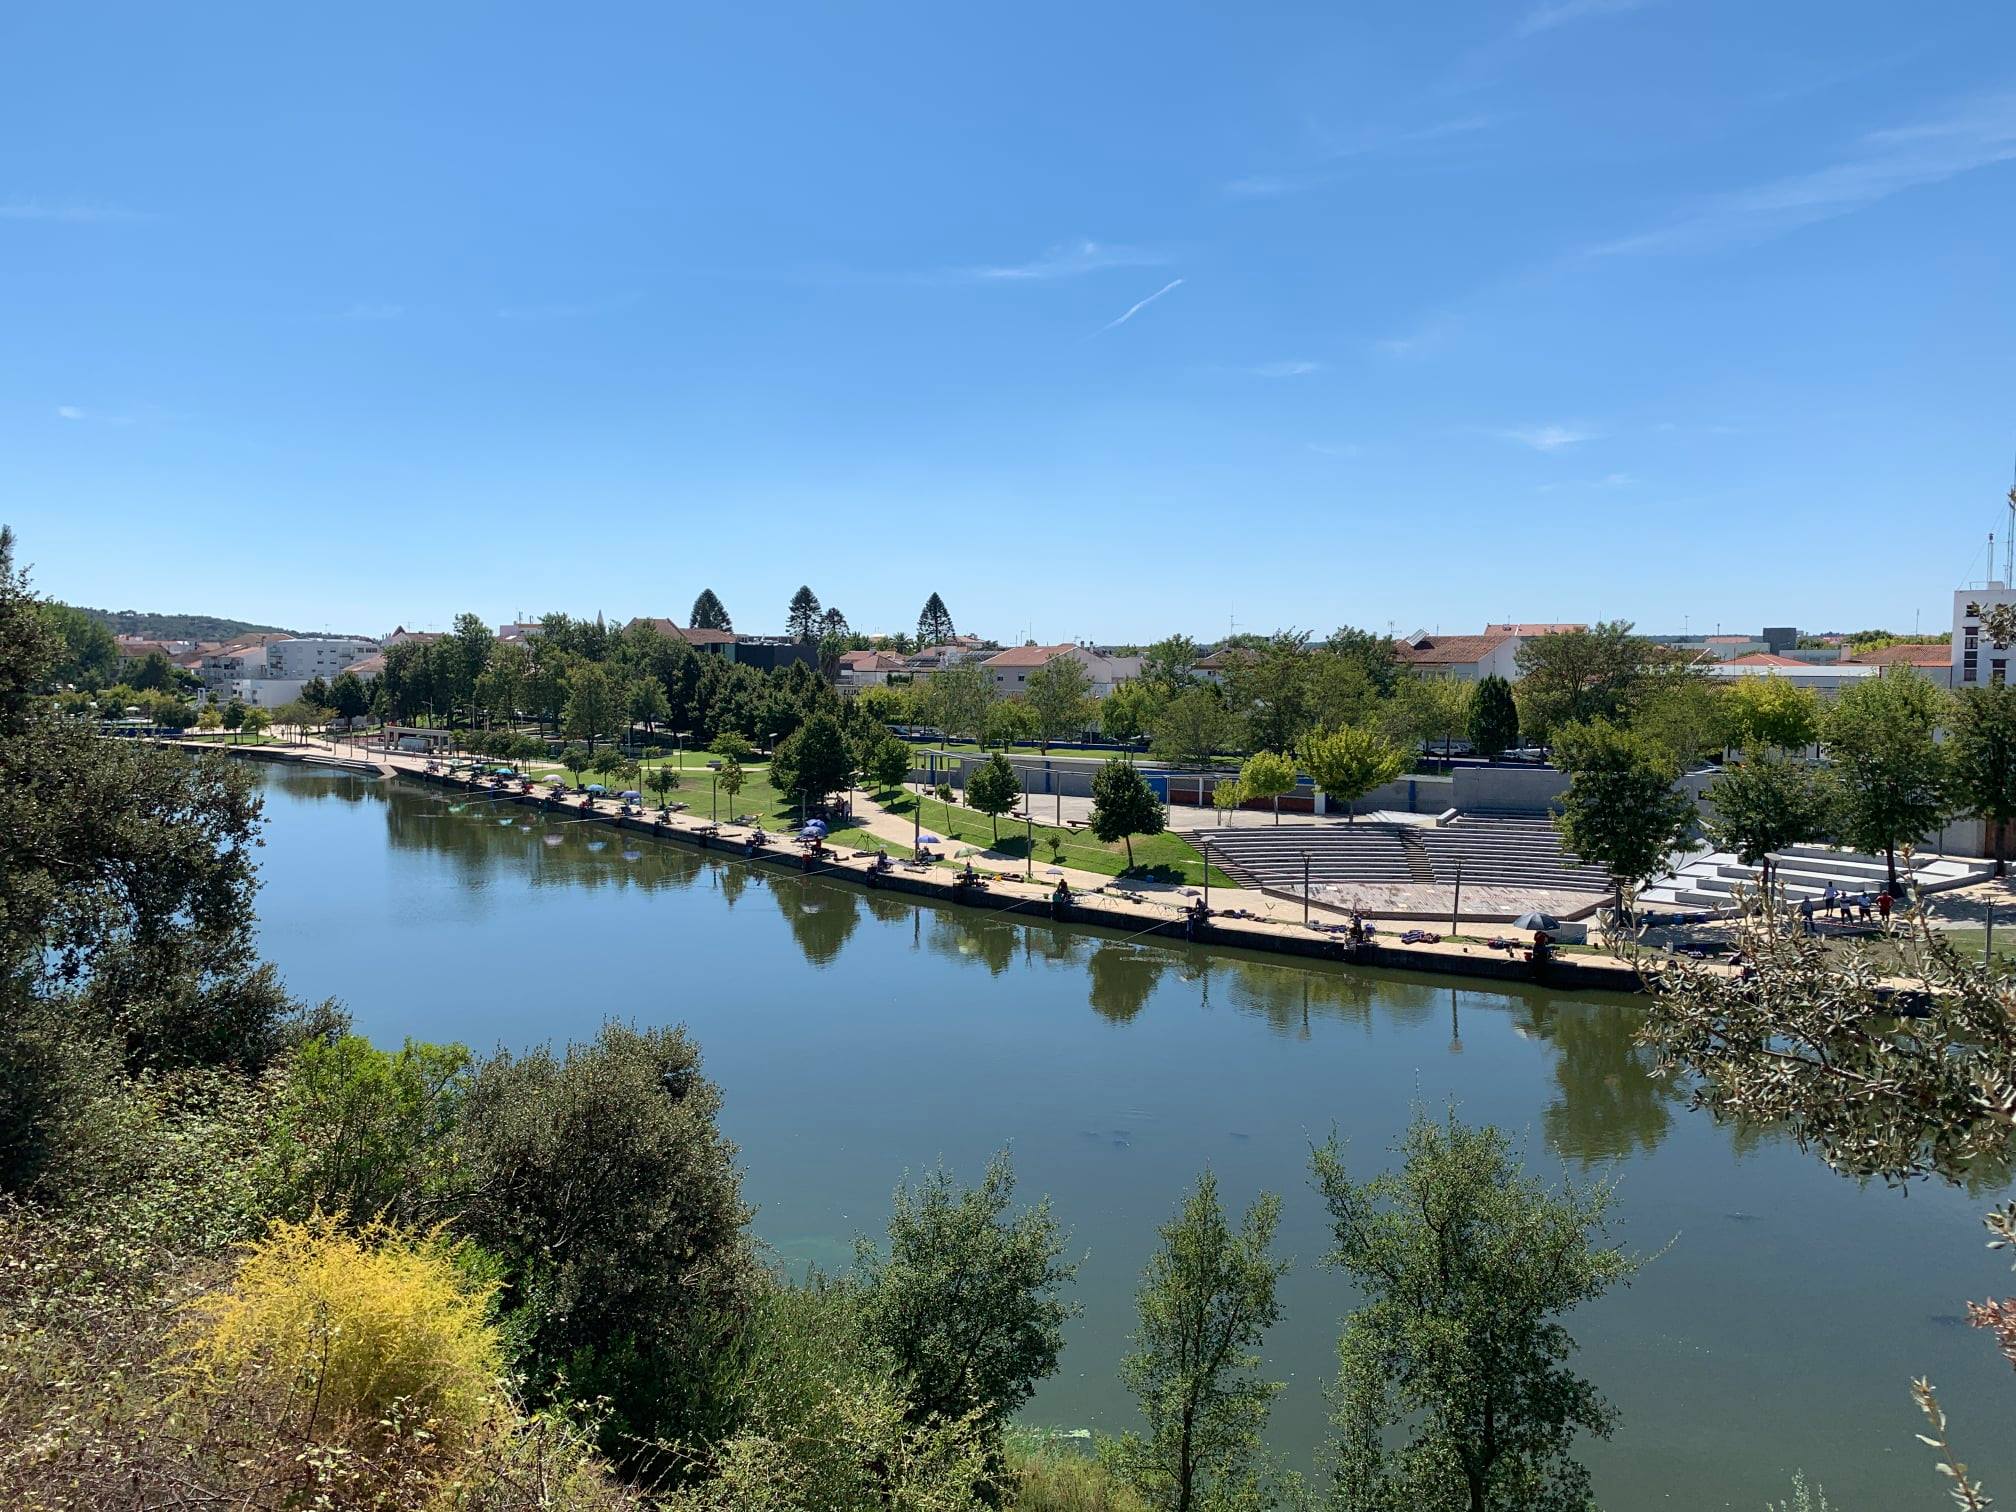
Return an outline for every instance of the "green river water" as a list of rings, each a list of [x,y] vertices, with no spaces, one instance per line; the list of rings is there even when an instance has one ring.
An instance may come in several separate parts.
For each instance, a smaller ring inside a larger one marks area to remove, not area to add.
[[[2005,1495],[2016,1495],[2009,1373],[1984,1335],[1961,1324],[1964,1299],[2010,1290],[2008,1265],[1983,1247],[1986,1194],[1856,1187],[1779,1138],[1720,1127],[1646,1072],[1630,999],[1465,986],[1432,979],[1225,956],[935,906],[778,872],[401,783],[262,766],[268,814],[260,905],[262,944],[299,997],[338,997],[374,1041],[459,1040],[478,1050],[587,1037],[609,1016],[690,1026],[720,1086],[760,1236],[784,1263],[843,1266],[855,1232],[881,1230],[894,1182],[939,1160],[974,1178],[991,1152],[1010,1146],[1025,1197],[1049,1194],[1082,1262],[1067,1352],[1024,1416],[1045,1426],[1117,1429],[1133,1421],[1117,1379],[1136,1279],[1166,1218],[1201,1166],[1214,1167],[1230,1204],[1269,1188],[1284,1194],[1281,1250],[1296,1257],[1269,1363],[1285,1382],[1272,1435],[1284,1455],[1306,1468],[1322,1440],[1338,1322],[1354,1298],[1344,1278],[1318,1265],[1327,1237],[1307,1152],[1335,1128],[1362,1170],[1381,1162],[1416,1103],[1504,1126],[1548,1177],[1620,1173],[1623,1239],[1656,1257],[1628,1287],[1570,1317],[1582,1366],[1624,1414],[1615,1438],[1583,1445],[1605,1508],[1760,1508],[1802,1466],[1846,1512],[1946,1505],[1906,1389],[1917,1373],[1939,1383],[1967,1459]]]

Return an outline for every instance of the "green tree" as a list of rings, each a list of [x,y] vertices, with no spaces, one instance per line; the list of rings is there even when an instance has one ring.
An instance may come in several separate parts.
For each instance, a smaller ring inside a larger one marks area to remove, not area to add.
[[[1624,910],[1626,888],[1635,888],[1663,870],[1673,849],[1682,842],[1697,814],[1693,802],[1674,786],[1676,774],[1668,758],[1634,733],[1603,719],[1559,728],[1556,735],[1556,761],[1570,777],[1555,823],[1569,851],[1608,870],[1614,880],[1618,913]]]
[[[535,1394],[565,1392],[569,1401],[607,1399],[604,1443],[618,1459],[636,1452],[631,1436],[702,1439],[720,1436],[733,1422],[735,1321],[757,1291],[761,1272],[744,1229],[751,1213],[741,1199],[734,1147],[717,1128],[721,1094],[701,1072],[699,1049],[681,1029],[638,1029],[610,1023],[592,1043],[494,1056],[475,1070],[457,1121],[456,1154],[467,1193],[457,1228],[502,1263],[511,1301],[509,1322],[522,1341],[518,1362]]]
[[[2010,825],[2016,821],[2016,685],[2004,683],[1966,688],[1953,698],[1946,750],[1953,798],[1966,814],[1983,819],[1990,827],[1990,847],[2003,871],[2010,851]]]
[[[969,770],[965,782],[965,801],[969,806],[991,818],[994,844],[999,844],[999,815],[1011,811],[1023,795],[1022,784],[1014,768],[1002,753],[997,751],[985,762]]]
[[[1632,624],[1622,620],[1600,623],[1591,627],[1535,637],[1522,642],[1515,655],[1519,667],[1522,723],[1532,731],[1551,732],[1567,724],[1598,719],[1617,720],[1656,654],[1648,642],[1632,634]]]
[[[649,732],[655,732],[659,725],[670,719],[671,711],[663,686],[654,677],[639,677],[631,684],[628,713],[632,723],[642,723]]]
[[[1116,684],[1106,698],[1100,701],[1097,712],[1100,731],[1109,740],[1122,743],[1132,743],[1141,740],[1153,727],[1168,697],[1143,676]]]
[[[1151,727],[1151,750],[1156,756],[1185,766],[1208,767],[1214,755],[1233,746],[1238,738],[1237,722],[1229,712],[1218,689],[1203,683],[1182,690],[1167,700]]]
[[[809,717],[800,728],[778,745],[772,757],[772,777],[779,790],[813,807],[823,803],[828,794],[850,786],[854,773],[854,753],[836,717],[822,713]]]
[[[1257,1504],[1255,1474],[1271,1400],[1283,1387],[1261,1378],[1259,1350],[1280,1312],[1275,1290],[1290,1264],[1270,1256],[1281,1200],[1262,1193],[1235,1232],[1220,1206],[1215,1176],[1207,1169],[1172,1221],[1161,1228],[1162,1244],[1145,1271],[1137,1296],[1136,1350],[1122,1362],[1121,1377],[1140,1404],[1147,1431],[1122,1437],[1112,1456],[1153,1508],[1174,1512]]]
[[[786,632],[792,639],[804,642],[814,641],[818,638],[821,615],[821,607],[817,597],[808,586],[802,585],[793,595],[787,608]]]
[[[1801,759],[1777,748],[1755,747],[1724,770],[1705,790],[1711,807],[1705,826],[1712,840],[1730,850],[1743,864],[1759,866],[1763,895],[1771,896],[1770,854],[1821,835],[1827,823],[1826,798],[1810,767]]]
[[[1272,799],[1276,825],[1279,823],[1279,800],[1282,795],[1293,792],[1297,785],[1298,776],[1294,763],[1285,756],[1272,751],[1260,750],[1250,755],[1242,765],[1237,785],[1246,801]]]
[[[744,771],[742,765],[732,757],[725,757],[722,761],[716,778],[719,789],[729,796],[731,816],[734,811],[736,797],[744,783]]]
[[[1503,678],[1493,674],[1480,680],[1471,701],[1467,734],[1473,752],[1494,760],[1517,744],[1519,735],[1518,712],[1510,684]]]
[[[616,735],[627,723],[627,700],[615,672],[602,662],[579,661],[570,666],[567,679],[568,690],[563,719],[563,732],[570,740],[586,740],[592,751],[600,739]]]
[[[410,1225],[438,1222],[454,1199],[450,1136],[467,1082],[470,1054],[462,1045],[438,1045],[408,1040],[398,1052],[381,1051],[357,1035],[307,1041],[292,1059],[285,1085],[274,1101],[256,1180],[273,1213],[301,1222],[316,1213],[341,1214],[355,1224],[379,1218]]]
[[[1472,687],[1455,679],[1405,676],[1397,679],[1392,696],[1380,713],[1380,723],[1393,738],[1405,744],[1411,753],[1440,741],[1446,757],[1451,741],[1467,732]]]
[[[1096,837],[1107,844],[1119,839],[1126,843],[1127,869],[1133,870],[1132,838],[1137,834],[1146,837],[1160,834],[1166,826],[1166,810],[1133,763],[1117,757],[1102,764],[1093,777],[1091,827]]]
[[[922,697],[924,718],[951,739],[978,739],[985,727],[987,712],[997,697],[992,677],[978,662],[969,661],[951,665],[931,674],[925,683]]]
[[[714,738],[710,745],[716,754],[724,759],[746,764],[756,755],[755,747],[742,735],[733,731],[724,731]]]
[[[1500,1131],[1416,1118],[1399,1147],[1403,1169],[1354,1183],[1335,1139],[1315,1153],[1315,1175],[1331,1214],[1335,1246],[1327,1262],[1349,1274],[1366,1300],[1348,1319],[1339,1344],[1336,1493],[1352,1509],[1468,1508],[1472,1512],[1577,1512],[1592,1505],[1587,1471],[1569,1455],[1578,1431],[1608,1437],[1617,1414],[1567,1363],[1575,1347],[1559,1316],[1629,1277],[1637,1263],[1620,1249],[1602,1244],[1613,1196],[1611,1186],[1546,1188],[1521,1169]]]
[[[710,587],[702,590],[693,603],[689,616],[689,628],[732,632],[732,623],[724,605]]]
[[[1632,695],[1628,712],[1630,726],[1652,745],[1664,752],[1679,770],[1688,770],[1705,756],[1720,756],[1735,739],[1738,727],[1728,700],[1728,688],[1691,665],[1666,665],[1644,676]]]
[[[1325,648],[1330,654],[1358,665],[1381,697],[1391,696],[1401,676],[1401,669],[1391,636],[1349,626],[1340,626],[1328,639]]]
[[[266,730],[271,726],[272,718],[270,712],[263,708],[249,708],[244,710],[241,725],[242,732],[256,743],[262,738]]]
[[[78,1118],[97,1100],[103,1073],[93,1069],[89,1087],[72,1072],[80,1063],[163,1075],[206,1063],[258,1070],[283,1049],[296,1008],[253,949],[260,802],[249,770],[216,754],[200,756],[139,742],[101,740],[90,725],[65,717],[42,695],[63,649],[27,579],[14,568],[12,532],[0,526],[0,956],[0,1189],[18,1190],[68,1144]]]
[[[346,720],[362,717],[369,710],[369,698],[362,681],[354,672],[343,671],[330,684],[331,703],[337,714]]]
[[[1015,1179],[1005,1152],[991,1159],[980,1186],[962,1191],[943,1167],[894,1192],[887,1253],[857,1240],[856,1277],[863,1291],[862,1319],[866,1336],[889,1354],[913,1421],[952,1420],[971,1415],[997,1433],[1032,1394],[1036,1383],[1054,1371],[1063,1342],[1063,1324],[1077,1310],[1061,1296],[1077,1267],[1062,1260],[1065,1238],[1046,1201],[1010,1218]]]
[[[987,705],[981,733],[981,744],[998,750],[1035,740],[1038,733],[1038,719],[1030,704],[1021,698],[997,698]]]
[[[1035,718],[1037,733],[1047,754],[1049,742],[1079,735],[1090,721],[1093,701],[1090,674],[1083,662],[1068,654],[1061,654],[1030,673],[1025,686],[1024,697]]]
[[[587,746],[579,743],[570,743],[561,752],[558,758],[562,766],[572,774],[578,787],[583,773],[589,769],[594,756]]]
[[[222,714],[222,724],[224,729],[231,732],[233,745],[237,743],[236,736],[244,726],[248,712],[247,706],[235,697],[226,704]]]
[[[1346,803],[1348,816],[1355,820],[1355,803],[1361,796],[1396,779],[1407,770],[1407,754],[1376,730],[1348,725],[1306,738],[1299,753],[1300,762],[1327,796]]]
[[[1846,686],[1823,723],[1834,809],[1842,838],[1860,850],[1884,854],[1890,892],[1897,894],[1896,850],[1936,829],[1951,814],[1948,765],[1936,737],[1944,707],[1940,690],[1908,669],[1897,669]]]
[[[866,772],[882,792],[900,788],[908,776],[912,765],[912,751],[908,744],[892,735],[885,735],[880,741],[874,744],[864,765]]]
[[[1288,750],[1316,724],[1310,689],[1311,658],[1302,631],[1284,630],[1224,657],[1223,684],[1227,706],[1242,723],[1249,743],[1257,750]]]
[[[1745,746],[1765,746],[1791,751],[1805,750],[1820,740],[1821,708],[1816,694],[1779,675],[1739,678],[1729,692],[1729,709],[1733,743]]]
[[[920,611],[916,629],[916,636],[919,649],[945,644],[954,638],[956,634],[952,618],[941,596],[933,591]]]
[[[97,690],[118,680],[121,659],[116,638],[102,621],[84,610],[51,601],[39,601],[37,609],[44,622],[55,634],[59,650],[46,676],[58,686],[72,686],[82,690]]]
[[[1190,637],[1178,634],[1167,637],[1151,645],[1144,654],[1141,675],[1136,681],[1144,683],[1165,698],[1171,697],[1198,681],[1195,666],[1200,657],[1199,646]]]
[[[646,780],[649,789],[659,798],[661,809],[669,807],[669,794],[679,786],[680,778],[677,770],[661,763],[650,770]]]
[[[522,642],[511,641],[494,643],[474,687],[474,700],[482,711],[484,719],[509,725],[515,722],[524,699],[532,668],[531,655]]]

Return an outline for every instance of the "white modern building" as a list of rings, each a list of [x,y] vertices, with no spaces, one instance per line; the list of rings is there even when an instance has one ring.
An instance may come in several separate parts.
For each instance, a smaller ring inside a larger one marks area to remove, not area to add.
[[[2005,582],[1992,580],[1979,587],[1955,590],[1951,642],[1949,649],[1950,685],[1955,688],[2000,684],[2007,681],[2012,656],[2016,656],[2016,648],[1992,643],[1981,632],[1981,618],[1983,610],[2016,604],[2016,591]]]
[[[266,677],[307,681],[319,676],[328,679],[376,652],[378,643],[365,637],[298,637],[270,642],[264,647]]]

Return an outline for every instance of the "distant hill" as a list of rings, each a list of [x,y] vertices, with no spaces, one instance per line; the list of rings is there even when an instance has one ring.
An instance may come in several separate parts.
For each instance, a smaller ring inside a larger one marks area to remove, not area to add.
[[[167,640],[224,641],[241,635],[267,633],[295,634],[283,627],[202,614],[173,614],[128,610],[116,612],[84,607],[81,611],[102,623],[116,635],[132,635]]]

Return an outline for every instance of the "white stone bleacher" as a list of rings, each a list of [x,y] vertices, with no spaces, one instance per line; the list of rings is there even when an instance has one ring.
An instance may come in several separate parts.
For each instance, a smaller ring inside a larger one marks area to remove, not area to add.
[[[1887,867],[1882,857],[1815,844],[1793,846],[1770,856],[1774,888],[1790,904],[1823,899],[1830,882],[1839,894],[1875,893],[1887,886]],[[1760,868],[1745,865],[1727,851],[1710,851],[1695,857],[1639,891],[1640,906],[1733,911],[1740,907],[1742,895],[1754,895],[1760,885]],[[1993,877],[1993,863],[1984,859],[1918,855],[1898,858],[1899,877],[1920,891],[1938,891]]]

